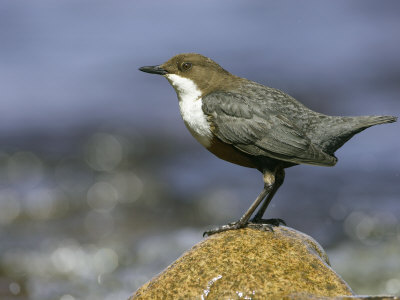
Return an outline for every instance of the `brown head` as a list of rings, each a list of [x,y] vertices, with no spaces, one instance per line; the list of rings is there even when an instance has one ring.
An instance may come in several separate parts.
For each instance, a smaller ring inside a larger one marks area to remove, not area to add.
[[[183,54],[179,54],[173,57],[163,64],[155,66],[148,66],[139,68],[142,72],[164,75],[179,94],[181,92],[178,85],[176,84],[176,80],[185,79],[191,80],[201,92],[202,96],[217,90],[224,90],[230,86],[237,77],[231,74],[209,58],[199,54],[193,53],[187,53]]]

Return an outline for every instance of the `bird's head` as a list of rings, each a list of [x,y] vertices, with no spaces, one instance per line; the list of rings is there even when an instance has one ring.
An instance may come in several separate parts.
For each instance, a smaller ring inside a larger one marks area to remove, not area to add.
[[[222,90],[226,87],[228,79],[237,78],[225,70],[215,62],[209,58],[199,54],[193,53],[186,53],[184,54],[180,54],[173,57],[161,65],[140,67],[139,70],[149,73],[162,75],[167,78],[178,94],[192,92],[192,88],[197,88],[203,96],[211,92],[218,90]]]

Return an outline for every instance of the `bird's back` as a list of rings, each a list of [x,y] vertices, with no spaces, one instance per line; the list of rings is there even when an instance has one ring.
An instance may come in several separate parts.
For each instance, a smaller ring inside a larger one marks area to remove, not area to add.
[[[331,155],[353,136],[358,133],[372,126],[387,123],[396,122],[397,117],[389,116],[356,116],[352,117],[334,116],[330,116],[313,111],[289,95],[279,90],[265,86],[249,80],[245,80],[239,91],[246,94],[250,102],[255,102],[262,105],[265,108],[260,113],[269,114],[283,115],[295,125],[303,134],[309,138],[313,144],[325,153]]]

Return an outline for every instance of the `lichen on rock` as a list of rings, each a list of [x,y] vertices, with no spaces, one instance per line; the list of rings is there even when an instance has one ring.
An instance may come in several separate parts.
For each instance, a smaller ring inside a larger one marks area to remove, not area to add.
[[[261,228],[248,228],[228,231],[213,235],[205,239],[184,254],[162,272],[136,291],[130,299],[268,299],[300,299],[301,295],[306,295],[311,299],[317,299],[311,297],[337,297],[354,295],[351,289],[341,277],[331,269],[327,255],[320,245],[312,238],[300,232],[285,226],[274,227],[273,231]]]

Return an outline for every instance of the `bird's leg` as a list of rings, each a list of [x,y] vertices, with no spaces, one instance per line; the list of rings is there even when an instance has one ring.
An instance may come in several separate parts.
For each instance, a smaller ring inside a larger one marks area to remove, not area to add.
[[[246,226],[251,216],[262,201],[273,189],[274,184],[275,180],[275,176],[274,172],[269,171],[265,170],[263,173],[264,187],[262,191],[246,212],[237,222],[235,222],[204,232],[203,236],[207,235],[208,236],[217,233],[229,230],[238,229],[242,228]]]
[[[258,210],[255,216],[251,221],[252,223],[265,224],[270,224],[275,226],[279,226],[281,224],[286,225],[285,221],[281,219],[275,218],[277,219],[262,219],[263,216],[269,204],[277,191],[282,184],[283,184],[285,175],[284,169],[279,168],[276,173],[275,176],[275,183],[272,190],[271,191]]]

